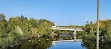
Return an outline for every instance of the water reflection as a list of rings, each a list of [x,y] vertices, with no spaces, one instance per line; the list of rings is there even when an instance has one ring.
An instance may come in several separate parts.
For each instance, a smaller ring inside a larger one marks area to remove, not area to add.
[[[34,39],[26,41],[21,42],[24,44],[21,44],[21,45],[10,48],[8,49],[70,49],[68,48],[72,49],[76,48],[74,49],[96,49],[96,41],[88,40],[83,39],[83,41],[81,42],[73,42],[59,43],[55,44],[57,45],[52,45],[52,41],[61,40],[59,39],[68,40],[73,39],[72,36],[73,35],[67,35],[69,36],[65,35],[66,36],[61,35],[63,36],[55,36],[55,38],[44,38]],[[110,43],[106,43],[100,42],[100,49],[111,49],[111,48],[110,44],[111,45]]]
[[[86,49],[86,48],[81,46],[81,42],[66,42],[62,43],[57,43],[54,45],[53,45],[47,49]]]
[[[61,37],[74,37],[72,35],[62,34],[58,35]]]
[[[46,49],[52,45],[52,41],[48,39],[44,38],[39,38],[41,39],[35,39],[27,41],[24,41],[23,44],[22,44],[18,46],[12,47],[14,48],[8,48],[11,49]]]
[[[82,43],[82,47],[86,47],[88,49],[96,49],[96,41],[95,41],[83,40]]]
[[[96,41],[92,40],[94,41],[90,40],[87,40],[83,39],[82,46],[82,47],[86,47],[88,49],[96,49]],[[99,49],[111,49],[111,43],[100,42],[99,47]]]

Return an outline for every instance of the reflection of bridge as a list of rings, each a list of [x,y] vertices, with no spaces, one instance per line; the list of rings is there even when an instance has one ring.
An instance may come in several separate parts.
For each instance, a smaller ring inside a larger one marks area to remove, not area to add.
[[[83,29],[79,28],[72,28],[64,27],[60,27],[52,26],[52,29],[59,30],[69,30],[74,31],[73,35],[74,33],[74,39],[76,39],[76,31],[83,31]]]
[[[52,41],[52,45],[56,45],[54,44],[59,43],[70,42],[82,42],[82,39],[78,39],[74,40],[64,40]]]

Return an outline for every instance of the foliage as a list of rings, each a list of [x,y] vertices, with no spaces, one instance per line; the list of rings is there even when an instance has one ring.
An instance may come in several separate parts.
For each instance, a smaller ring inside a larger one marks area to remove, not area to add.
[[[32,19],[32,17],[29,21],[26,17],[22,16],[13,17],[9,18],[8,22],[7,20],[6,20],[4,15],[2,14],[0,14],[0,48],[4,49],[10,47],[12,47],[16,45],[21,44],[21,40],[24,39],[33,38],[31,37],[36,37],[38,34],[43,35],[50,33],[51,33],[52,29],[51,31],[51,28],[54,24],[48,20],[42,19]],[[22,33],[24,34],[21,34]]]
[[[61,30],[63,31],[52,30],[51,27],[54,26],[54,23],[48,20],[42,19],[34,19],[32,18],[28,20],[26,17],[22,16],[12,17],[8,19],[10,20],[6,20],[4,15],[2,14],[0,14],[0,48],[3,49],[10,47],[12,47],[16,45],[21,44],[21,40],[28,39],[35,37],[37,37],[39,35],[47,35],[52,33],[53,32],[57,33],[58,35],[61,31],[61,33],[70,34],[74,31],[67,31]],[[68,26],[58,26],[56,27],[61,27],[76,28],[82,28],[85,30],[82,32],[77,32],[77,35],[85,37],[87,39],[97,40],[96,39],[97,25],[96,27],[97,23],[96,21],[96,23],[92,23],[92,20],[89,24],[88,20],[85,26],[76,26],[72,25]],[[99,34],[101,42],[102,41],[106,41],[111,42],[111,20],[107,19],[108,20],[99,20],[100,23],[99,24],[100,28],[98,29],[100,29]]]
[[[106,25],[106,30],[107,28],[106,32],[106,36],[105,34],[106,37],[106,40],[110,42],[111,40],[111,20],[107,22]]]
[[[108,20],[99,20],[99,31],[100,41],[105,41],[110,42],[111,40],[111,20],[107,19]],[[97,23],[98,22],[94,23],[87,23],[84,28],[84,38],[85,36],[87,40],[88,39],[96,40],[97,26],[96,27]]]

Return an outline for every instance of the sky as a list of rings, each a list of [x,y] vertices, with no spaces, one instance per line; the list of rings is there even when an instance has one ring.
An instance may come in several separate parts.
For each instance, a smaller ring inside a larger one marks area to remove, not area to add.
[[[37,19],[46,19],[51,21],[54,22],[55,25],[58,26],[78,25],[80,26],[81,25],[85,25],[87,21],[93,21],[91,22],[95,23],[97,19],[97,0],[0,0],[0,14],[4,14],[5,15],[7,20],[11,17],[13,16],[14,17],[23,15],[24,16],[28,18],[28,19],[32,18]],[[100,16],[99,18],[102,20],[105,20],[106,18],[111,19],[111,0],[100,0],[100,13],[99,17]]]

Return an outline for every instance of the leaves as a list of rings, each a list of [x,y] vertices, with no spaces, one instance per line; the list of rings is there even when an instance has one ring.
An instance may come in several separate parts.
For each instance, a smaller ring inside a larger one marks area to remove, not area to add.
[[[43,35],[46,34],[51,33],[52,30],[50,29],[54,24],[48,20],[42,19],[38,20],[40,19],[32,19],[28,20],[26,17],[22,16],[20,18],[20,16],[8,18],[10,19],[7,21],[5,20],[5,16],[2,14],[0,14],[0,48],[5,49],[3,48],[13,47],[15,45],[20,44],[20,40],[22,39],[26,39],[30,38],[39,34]],[[23,31],[23,35],[22,36],[19,32],[21,32],[22,31]],[[16,31],[20,31],[18,32]]]

